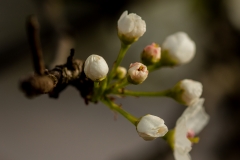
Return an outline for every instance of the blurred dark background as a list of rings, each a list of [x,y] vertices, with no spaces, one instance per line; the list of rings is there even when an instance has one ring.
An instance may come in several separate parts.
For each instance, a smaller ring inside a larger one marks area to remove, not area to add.
[[[145,46],[154,42],[161,44],[165,37],[178,31],[184,31],[196,42],[197,52],[193,61],[186,65],[175,68],[166,68],[153,72],[142,85],[129,87],[138,90],[159,90],[169,88],[181,79],[188,78],[202,82],[204,86],[205,107],[211,118],[210,122],[199,135],[201,140],[198,144],[193,146],[191,154],[193,160],[240,160],[240,73],[240,0],[235,0],[97,0],[0,0],[0,139],[0,160],[75,160],[79,159],[94,160],[173,160],[173,155],[168,145],[160,138],[154,141],[146,142],[140,138],[132,125],[119,115],[116,121],[112,112],[102,104],[86,106],[77,91],[73,88],[69,87],[60,95],[59,99],[49,99],[46,94],[32,99],[27,99],[19,89],[18,84],[20,78],[32,72],[32,66],[31,55],[26,34],[25,23],[26,17],[32,14],[36,14],[41,25],[41,39],[44,57],[47,66],[51,69],[54,65],[65,63],[70,48],[74,47],[76,51],[76,58],[85,59],[91,54],[103,55],[110,67],[116,57],[120,46],[117,34],[117,21],[123,11],[127,10],[131,13],[137,13],[146,21],[147,31],[130,49],[123,62],[123,66],[127,67],[130,63],[138,61],[142,50]],[[173,128],[177,119],[185,108],[174,101],[166,98],[127,98],[119,101],[127,111],[138,117],[149,113],[163,118],[169,128]]]

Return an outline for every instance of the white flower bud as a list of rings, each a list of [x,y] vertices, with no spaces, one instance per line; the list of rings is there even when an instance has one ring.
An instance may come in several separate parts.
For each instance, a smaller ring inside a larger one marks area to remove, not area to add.
[[[84,66],[84,71],[85,75],[93,81],[100,81],[104,79],[105,79],[106,76],[109,70],[108,66],[106,62],[103,57],[102,57],[98,55],[90,55],[86,60]]]
[[[123,43],[128,44],[130,44],[136,41],[145,33],[146,29],[146,25],[145,21],[141,19],[141,17],[133,13],[128,14],[128,11],[124,11],[118,21],[118,33],[119,37]]]
[[[116,70],[116,73],[114,78],[119,79],[123,79],[126,75],[127,71],[125,67],[118,66]]]
[[[128,72],[128,82],[134,84],[138,84],[142,83],[146,79],[148,75],[148,71],[146,66],[141,63],[137,62],[130,64],[130,66]]]
[[[168,131],[168,129],[166,125],[164,124],[164,120],[156,116],[148,114],[142,117],[137,125],[137,131],[140,137],[141,137],[145,140],[148,141],[156,139],[156,138],[164,136]]]
[[[164,63],[169,64],[173,66],[175,65],[179,65],[187,63],[190,61],[191,61],[195,54],[196,47],[194,41],[192,41],[186,33],[182,32],[178,32],[176,33],[171,35],[166,38],[162,45],[162,50],[163,48],[164,53],[162,53],[164,57]]]
[[[158,44],[154,43],[150,44],[152,45],[147,45],[144,49],[141,55],[141,59],[144,64],[149,65],[159,62],[159,61],[161,57],[161,49]]]
[[[173,93],[173,98],[177,101],[183,104],[188,106],[195,102],[195,101],[199,99],[202,94],[203,88],[202,84],[200,82],[191,80],[189,79],[184,79],[176,84],[173,89],[174,95]]]

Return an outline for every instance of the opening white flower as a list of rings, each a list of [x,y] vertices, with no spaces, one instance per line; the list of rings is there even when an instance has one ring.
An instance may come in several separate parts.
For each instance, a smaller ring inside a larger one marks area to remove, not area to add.
[[[128,82],[134,84],[139,84],[143,82],[148,76],[148,72],[147,68],[144,64],[137,62],[130,64],[130,66],[128,70]]]
[[[188,79],[183,79],[185,80],[182,80],[175,85],[173,89],[174,94],[173,97],[175,100],[183,104],[188,106],[190,105],[199,99],[202,94],[203,89],[203,85],[200,82]]]
[[[105,79],[106,76],[109,70],[108,66],[106,62],[103,57],[102,57],[98,55],[93,55],[95,54],[91,55],[86,59],[84,66],[84,72],[88,78],[89,78],[93,81],[100,81],[104,79]]]
[[[124,11],[118,21],[118,33],[119,37],[123,43],[128,44],[130,44],[137,40],[145,33],[146,29],[146,24],[144,20],[139,16],[137,14],[133,13],[128,14],[128,11]]]
[[[162,60],[166,61],[163,63],[168,63],[174,66],[175,65],[179,65],[187,63],[192,60],[193,56],[194,58],[196,47],[194,41],[192,41],[186,33],[182,32],[178,32],[176,33],[171,35],[166,38],[162,45],[164,59]]]
[[[174,156],[176,160],[189,160],[191,159],[189,153],[192,148],[191,146],[192,144],[189,138],[193,138],[193,136],[197,134],[205,127],[209,120],[209,116],[205,111],[204,107],[203,106],[204,100],[205,99],[201,98],[193,104],[186,109],[181,116],[177,121],[175,129],[174,140]]]
[[[168,129],[166,125],[164,124],[164,120],[156,116],[148,114],[142,117],[137,125],[137,131],[140,137],[141,137],[145,140],[148,141],[156,139],[156,138],[164,136],[168,131]]]
[[[186,117],[180,117],[177,122],[175,129],[174,138],[174,154],[175,160],[189,160],[191,159],[189,153],[190,152],[192,148],[192,144],[190,140],[187,137],[188,130],[186,124]]]

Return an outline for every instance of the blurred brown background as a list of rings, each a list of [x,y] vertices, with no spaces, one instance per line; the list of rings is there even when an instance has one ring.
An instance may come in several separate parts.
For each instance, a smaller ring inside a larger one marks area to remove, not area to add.
[[[27,99],[18,89],[18,80],[32,71],[31,56],[26,34],[25,23],[26,17],[31,14],[37,14],[41,25],[41,38],[45,61],[50,68],[56,64],[64,63],[71,47],[75,48],[77,58],[84,59],[91,54],[103,55],[110,67],[116,57],[120,46],[117,34],[117,21],[123,11],[127,10],[131,13],[137,13],[146,21],[147,31],[130,49],[123,62],[125,67],[134,62],[139,61],[140,53],[145,46],[154,42],[161,44],[167,35],[180,31],[185,31],[196,42],[197,52],[193,61],[186,65],[171,69],[166,68],[153,72],[142,85],[129,87],[138,90],[159,90],[169,88],[181,79],[188,78],[203,82],[206,111],[212,116],[210,122],[200,135],[200,144],[194,145],[191,154],[193,160],[240,160],[240,87],[239,83],[240,69],[240,0],[234,0],[98,0],[0,0],[0,139],[0,160],[129,160],[173,160],[173,155],[168,145],[160,138],[154,141],[146,142],[139,137],[132,124],[119,115],[117,121],[114,120],[114,114],[102,104],[86,106],[77,91],[69,86],[60,96],[58,100],[50,99],[45,95],[32,99]],[[177,119],[185,108],[171,99],[163,98],[127,98],[119,101],[127,111],[138,117],[149,113],[163,118],[169,128],[173,128]]]

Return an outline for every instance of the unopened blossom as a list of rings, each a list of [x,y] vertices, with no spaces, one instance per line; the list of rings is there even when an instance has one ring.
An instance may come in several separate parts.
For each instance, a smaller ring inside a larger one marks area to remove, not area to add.
[[[162,63],[168,64],[172,66],[184,64],[189,62],[190,61],[191,61],[195,54],[196,49],[195,42],[191,40],[187,34],[183,32],[178,32],[176,33],[171,35],[166,38],[162,45],[162,48],[163,52],[162,52],[164,59],[163,58],[164,62]]]
[[[142,62],[147,65],[149,65],[159,62],[161,57],[161,49],[158,44],[154,43],[150,44],[152,45],[147,45],[142,52],[141,57]]]
[[[106,62],[103,57],[102,57],[98,55],[93,55],[95,54],[91,55],[86,59],[84,66],[84,71],[85,75],[93,81],[100,81],[104,79],[105,79],[106,76],[109,70],[108,66]]]
[[[200,82],[188,79],[184,79],[176,84],[172,90],[174,94],[172,95],[175,100],[183,104],[188,106],[190,105],[199,99],[202,94],[203,88],[202,84]]]
[[[137,62],[130,64],[130,66],[128,70],[128,82],[134,84],[139,84],[143,82],[148,76],[148,72],[147,68],[144,64]]]
[[[128,14],[128,11],[124,11],[118,21],[118,35],[121,41],[126,44],[128,45],[136,41],[145,33],[146,29],[146,24],[144,20],[139,16],[137,14],[133,13]]]
[[[175,129],[174,138],[174,154],[175,160],[190,160],[191,158],[189,154],[189,153],[192,148],[192,142],[189,140],[192,138],[197,134],[205,127],[209,120],[209,116],[205,111],[204,106],[203,108],[204,99],[202,98],[197,101],[188,107],[187,107],[183,113],[177,121]]]
[[[126,68],[121,66],[118,66],[116,70],[115,77],[117,79],[122,79],[126,76],[127,72]]]
[[[137,125],[137,131],[140,137],[147,141],[153,140],[159,137],[163,137],[168,131],[168,129],[166,125],[164,124],[164,120],[156,116],[148,114],[142,117]]]

